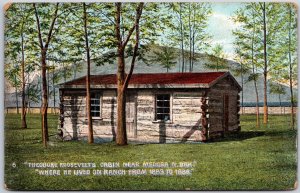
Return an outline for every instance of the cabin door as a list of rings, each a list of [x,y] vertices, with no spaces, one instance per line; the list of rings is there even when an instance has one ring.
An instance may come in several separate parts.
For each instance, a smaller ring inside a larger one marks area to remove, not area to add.
[[[126,125],[127,137],[130,138],[135,138],[137,133],[136,128],[136,95],[128,93],[127,97],[126,98]]]
[[[229,114],[229,98],[228,94],[224,94],[223,99],[223,125],[224,131],[228,131]]]

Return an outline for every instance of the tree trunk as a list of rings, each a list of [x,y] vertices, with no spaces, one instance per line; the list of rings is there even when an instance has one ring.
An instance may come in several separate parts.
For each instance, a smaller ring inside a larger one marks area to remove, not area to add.
[[[53,69],[52,74],[52,83],[53,87],[52,88],[53,96],[53,100],[54,106],[53,104],[54,110],[54,114],[56,114],[56,96],[54,84],[54,71],[55,67],[54,69],[54,64],[53,62],[52,69]]]
[[[266,6],[264,1],[263,6],[263,31],[264,37],[263,41],[264,47],[264,69],[263,73],[264,77],[264,119],[263,123],[266,124],[268,123],[268,114],[267,97],[267,70],[268,72],[267,63],[267,38],[266,32],[267,28],[266,23]]]
[[[254,82],[255,91],[256,97],[256,127],[258,128],[260,127],[260,123],[259,116],[260,118],[259,107],[259,99],[257,86],[257,82],[255,80]]]
[[[191,18],[191,3],[189,3],[189,72],[192,72],[192,33]]]
[[[253,79],[254,83],[256,98],[256,127],[258,128],[260,127],[260,123],[259,116],[260,118],[259,107],[259,99],[257,86],[256,77],[254,79],[254,81]],[[253,24],[253,31],[251,43],[251,56],[252,68],[252,72],[254,76],[256,76],[255,74],[256,74],[257,70],[255,67],[254,60],[254,38],[255,28],[255,24]]]
[[[195,56],[195,38],[193,33],[192,42],[192,71],[193,71]]]
[[[48,99],[49,101],[51,96],[50,93],[50,81],[49,70],[49,66],[46,67],[47,81],[47,93]]]
[[[122,3],[116,3],[115,27],[115,34],[117,41],[117,94],[117,127],[116,144],[119,145],[127,145],[126,124],[126,118],[125,113],[126,107],[124,92],[123,88],[125,76],[125,68],[124,53],[123,40],[122,42],[121,29],[120,23],[121,17],[121,9]]]
[[[123,85],[120,84],[119,77],[118,79],[118,91],[117,102],[118,106],[117,107],[117,114],[118,118],[117,123],[117,134],[116,141],[117,145],[127,145],[127,141],[126,124],[126,114],[125,116],[126,108],[126,93],[123,89]]]
[[[242,68],[241,75],[241,85],[242,89],[241,94],[241,103],[242,105],[241,104],[242,108],[242,114],[244,114],[244,94],[243,90],[244,86],[243,73],[243,68],[241,67]]]
[[[41,56],[42,77],[42,105],[41,109],[42,117],[42,139],[44,147],[47,147],[47,142],[49,141],[48,132],[47,116],[48,104],[48,100],[47,81],[46,72],[47,68],[46,61],[47,50],[51,39],[52,37],[52,33],[57,16],[58,8],[59,3],[56,4],[56,7],[52,22],[50,26],[49,32],[47,36],[47,40],[44,46],[41,29],[40,22],[37,9],[35,3],[33,3],[33,8],[34,6],[36,20],[38,33],[38,38],[40,46]]]
[[[119,48],[118,51],[118,63],[117,82],[117,91],[118,89],[117,96],[117,132],[116,143],[119,145],[127,145],[127,141],[126,124],[126,115],[125,117],[126,109],[126,87],[124,90],[123,88],[125,77],[125,67],[124,52],[123,48]]]
[[[16,104],[16,108],[17,114],[19,114],[19,110],[18,99],[18,93],[17,86],[15,86],[15,92]]]
[[[22,57],[21,73],[22,83],[22,109],[21,118],[22,116],[21,121],[21,128],[25,129],[26,127],[27,129],[26,116],[26,111],[25,106],[26,108],[25,99],[25,64],[24,47],[24,40],[23,31],[22,29],[21,40]]]
[[[195,9],[196,9],[194,6],[193,11],[193,26],[192,41],[192,71],[193,71],[195,56],[195,32],[196,34],[195,27],[195,16],[196,18]]]
[[[121,35],[120,26],[121,13],[122,9],[121,10],[122,3],[116,3],[115,26],[115,34],[117,46],[117,67],[118,65],[117,72],[117,132],[116,141],[117,145],[127,145],[126,121],[126,92],[134,67],[138,49],[139,39],[139,21],[142,14],[144,3],[139,3],[139,4],[136,10],[136,14],[135,23],[129,31],[127,37],[123,39]],[[124,54],[126,46],[134,30],[136,31],[135,45],[134,47],[130,70],[126,77],[125,70],[125,58]]]
[[[86,108],[86,112],[88,120],[88,143],[94,143],[93,132],[92,120],[91,111],[91,105],[90,86],[90,51],[88,39],[87,24],[87,20],[86,5],[87,4],[83,3],[83,14],[84,26],[85,38],[87,61],[87,67],[86,86],[86,104],[87,104]]]
[[[288,46],[289,52],[288,51],[289,63],[289,82],[290,92],[291,98],[290,96],[291,102],[291,126],[293,130],[294,128],[295,123],[294,108],[294,104],[293,87],[293,72],[291,56],[291,37],[292,19],[292,15],[291,4],[289,4],[289,42]]]
[[[180,27],[181,43],[181,53],[182,57],[181,55],[182,59],[182,72],[186,71],[185,70],[185,63],[184,48],[184,40],[183,29],[182,14],[182,7],[181,3],[179,3],[180,9],[179,15],[180,23]]]
[[[41,57],[42,71],[42,136],[43,144],[46,148],[47,146],[47,142],[49,141],[48,132],[47,116],[48,104],[48,96],[47,85],[46,68],[46,50],[44,49],[42,49]]]
[[[280,113],[282,116],[282,106],[281,99],[281,95],[279,93],[279,97],[280,109]]]

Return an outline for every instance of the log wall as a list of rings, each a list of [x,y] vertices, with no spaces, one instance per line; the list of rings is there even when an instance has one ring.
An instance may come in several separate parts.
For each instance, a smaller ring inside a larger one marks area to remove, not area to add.
[[[87,138],[87,134],[88,132],[87,128],[86,107],[85,93],[78,94],[70,93],[65,93],[62,101],[64,109],[64,121],[63,126],[64,124],[63,131],[65,140]],[[104,92],[98,91],[101,95],[101,116],[93,119],[93,124],[94,136],[96,140],[105,141],[111,141],[115,135],[116,123],[116,95],[114,91],[106,91]]]
[[[218,135],[223,135],[224,127],[224,106],[223,99],[225,94],[229,96],[228,113],[228,131],[238,130],[239,126],[239,98],[237,89],[230,80],[225,79],[208,90],[201,90],[179,91],[173,90],[169,91],[157,90],[139,90],[134,92],[135,108],[134,112],[136,115],[134,131],[134,135],[128,134],[130,141],[158,143],[197,141],[204,141],[211,137]],[[65,140],[87,138],[87,133],[86,104],[84,92],[66,92],[62,94],[60,116],[63,135]],[[101,117],[93,118],[93,124],[94,136],[97,140],[104,141],[109,141],[113,140],[116,134],[116,120],[117,116],[116,91],[112,90],[98,90],[101,94]],[[155,120],[155,94],[170,94],[170,121],[163,122]]]
[[[209,103],[209,131],[210,137],[216,137],[214,136],[224,135],[224,131],[226,130],[225,117],[225,96],[228,95],[228,126],[227,131],[235,131],[240,129],[239,124],[240,124],[239,117],[240,104],[239,103],[239,93],[236,87],[231,79],[225,78],[220,81],[220,82],[216,84],[211,88],[210,88],[208,92]]]
[[[201,134],[201,97],[203,93],[199,92],[188,93],[184,92],[163,92],[143,91],[139,91],[137,98],[137,140],[140,141],[151,142],[164,143],[173,142],[198,141],[202,141]],[[171,110],[170,117],[170,121],[165,122],[157,121],[155,119],[155,94],[163,94],[167,93],[171,94],[170,101]]]

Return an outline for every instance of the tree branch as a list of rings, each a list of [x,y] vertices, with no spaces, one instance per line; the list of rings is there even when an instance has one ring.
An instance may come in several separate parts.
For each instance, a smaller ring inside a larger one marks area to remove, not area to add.
[[[40,23],[37,11],[36,5],[34,2],[33,5],[35,12],[36,19],[38,31],[38,35],[40,46],[41,49],[45,48],[44,47],[41,35]]]
[[[132,27],[129,31],[129,32],[122,45],[123,47],[124,48],[125,48],[133,32],[136,28],[137,21],[139,22],[142,12],[144,4],[145,3],[139,3],[139,4],[136,10],[136,15],[137,13],[136,18],[135,25],[133,26]]]
[[[103,13],[99,11],[97,15],[97,16],[101,17],[99,16],[101,15],[108,19],[111,23],[111,25],[115,25],[115,23],[110,17]]]
[[[140,17],[141,17],[144,4],[145,3],[140,3],[137,9],[136,8],[136,13],[135,28],[136,33],[134,50],[133,55],[131,62],[130,70],[127,76],[126,77],[125,82],[124,80],[123,90],[127,88],[129,83],[129,81],[132,75],[135,64],[135,62],[138,50],[139,40],[139,25]]]
[[[45,45],[45,49],[47,49],[51,40],[52,36],[52,32],[54,27],[55,22],[57,18],[58,7],[59,3],[57,3],[56,6],[55,12],[53,17],[51,25],[49,31],[47,38],[47,40]]]
[[[119,50],[121,46],[122,48],[122,41],[120,31],[120,20],[121,14],[120,16],[121,10],[121,4],[120,2],[115,4],[117,9],[117,12],[115,20],[116,28],[115,28],[116,30],[115,31],[117,39],[119,46],[118,44],[118,48]]]

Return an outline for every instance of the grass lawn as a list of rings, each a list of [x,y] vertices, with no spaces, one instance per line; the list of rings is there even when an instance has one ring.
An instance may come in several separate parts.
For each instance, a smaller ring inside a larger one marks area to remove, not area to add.
[[[289,116],[270,116],[270,124],[259,129],[255,128],[255,115],[249,115],[241,116],[241,122],[242,130],[240,134],[232,135],[223,140],[209,143],[185,144],[148,144],[142,145],[132,144],[122,147],[117,146],[113,143],[97,144],[90,145],[82,141],[73,141],[63,142],[55,138],[58,120],[58,116],[49,115],[49,133],[51,143],[47,149],[43,148],[41,141],[41,132],[40,123],[41,119],[39,115],[28,115],[28,129],[20,129],[20,115],[8,114],[5,117],[5,184],[8,189],[15,190],[287,190],[294,189],[297,168],[296,139],[297,132],[288,128]],[[191,176],[154,176],[150,175],[142,176],[95,176],[91,175],[85,176],[41,176],[34,170],[23,163],[28,162],[54,162],[58,163],[65,162],[92,162],[98,165],[102,162],[144,162],[142,161],[165,162],[180,162],[184,161],[196,163]],[[17,167],[11,167],[14,162]]]

